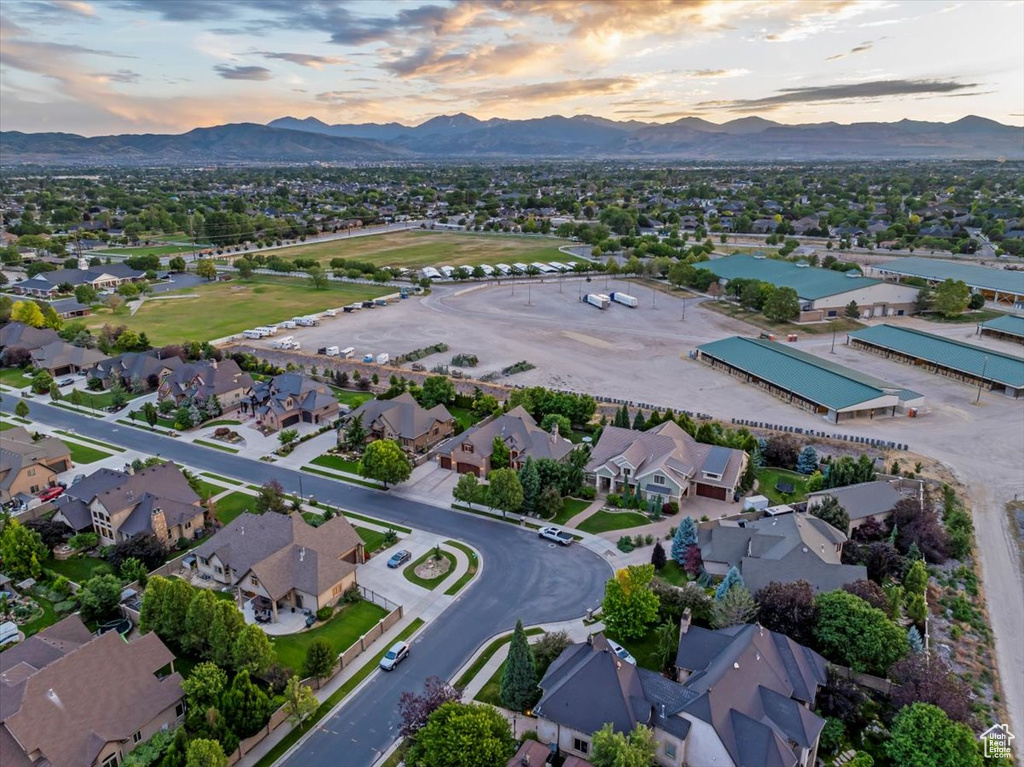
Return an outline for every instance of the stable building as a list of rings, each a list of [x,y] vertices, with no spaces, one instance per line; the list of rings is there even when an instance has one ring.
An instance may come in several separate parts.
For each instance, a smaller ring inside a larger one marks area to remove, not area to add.
[[[932,372],[948,376],[975,386],[983,386],[992,391],[1002,393],[1008,397],[1019,398],[1024,394],[1024,357],[1011,355],[917,330],[884,324],[847,333],[848,343],[852,347],[876,353],[891,359],[928,369]]]
[[[936,285],[950,279],[962,281],[975,293],[981,294],[987,301],[1008,305],[1024,305],[1024,271],[1015,271],[920,257],[907,257],[871,266],[872,274],[878,274],[881,278],[898,283],[907,276],[925,280],[931,285]]]
[[[872,318],[909,315],[914,312],[918,291],[916,287],[867,278],[858,271],[845,272],[813,267],[805,263],[796,263],[759,256],[736,255],[704,262],[698,265],[716,274],[723,287],[732,279],[758,280],[779,287],[789,287],[796,291],[800,302],[801,312],[797,322],[821,322],[844,316],[847,307],[851,302],[857,305],[861,317]]]
[[[1024,344],[1024,315],[1004,315],[978,324],[978,334],[995,338]]]
[[[696,353],[698,359],[743,381],[751,383],[796,406],[821,415],[834,423],[860,418],[890,417],[922,407],[924,403],[923,396],[778,342],[735,336],[699,346]]]

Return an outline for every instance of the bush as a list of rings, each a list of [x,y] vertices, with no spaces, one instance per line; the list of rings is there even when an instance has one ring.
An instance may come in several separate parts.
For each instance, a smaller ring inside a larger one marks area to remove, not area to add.
[[[629,536],[621,536],[617,543],[617,548],[624,553],[628,553],[634,550],[635,547],[632,538]]]
[[[60,615],[64,615],[73,611],[76,609],[78,603],[74,600],[66,600],[54,604],[53,608],[56,614]]]
[[[77,551],[92,548],[98,543],[99,537],[97,533],[79,533],[69,539],[68,544]]]
[[[675,501],[670,501],[663,504],[661,510],[662,514],[667,515],[674,515],[678,513],[679,509],[679,504]]]
[[[327,605],[317,610],[316,617],[318,621],[327,621],[332,617],[335,607],[332,605]]]
[[[593,500],[596,498],[597,492],[596,488],[589,486],[583,486],[577,494],[581,499],[588,500]]]
[[[619,507],[621,504],[621,498],[619,494],[613,493],[609,493],[607,496],[607,504],[610,506]]]

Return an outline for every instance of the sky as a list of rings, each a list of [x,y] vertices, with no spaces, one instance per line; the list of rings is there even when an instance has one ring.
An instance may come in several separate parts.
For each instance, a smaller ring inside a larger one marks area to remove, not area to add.
[[[481,119],[587,114],[611,119],[666,123],[691,115],[718,122],[754,115],[784,123],[918,120],[949,121],[971,114],[1024,126],[1024,0],[764,0],[464,0],[4,0],[0,5],[0,130],[61,131],[91,136],[118,133],[174,133],[231,122],[266,122],[282,116],[315,117],[328,123],[397,122],[412,126],[439,115],[467,112]]]

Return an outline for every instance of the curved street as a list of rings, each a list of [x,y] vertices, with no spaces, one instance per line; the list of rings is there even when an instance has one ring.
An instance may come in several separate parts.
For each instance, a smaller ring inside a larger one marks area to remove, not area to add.
[[[342,764],[353,767],[369,766],[395,740],[398,728],[397,701],[404,690],[419,690],[427,676],[450,678],[488,637],[512,628],[518,618],[526,625],[561,621],[577,617],[599,604],[611,569],[605,561],[580,545],[564,549],[538,540],[534,533],[511,525],[392,496],[384,492],[310,475],[176,440],[129,426],[118,426],[37,401],[27,400],[33,420],[142,452],[158,455],[196,468],[260,484],[272,478],[279,480],[288,493],[298,493],[300,477],[304,494],[342,508],[465,541],[481,552],[482,571],[438,621],[430,622],[412,644],[410,659],[390,674],[376,674],[369,683],[350,696],[335,715],[323,721],[284,763],[304,767],[313,767]],[[11,412],[18,399],[9,395],[4,397],[4,410]]]

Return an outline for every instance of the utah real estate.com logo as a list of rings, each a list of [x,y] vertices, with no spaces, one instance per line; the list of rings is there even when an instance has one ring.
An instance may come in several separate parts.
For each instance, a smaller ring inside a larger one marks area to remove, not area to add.
[[[1012,760],[1010,743],[1015,737],[1010,731],[1007,724],[995,724],[979,736],[984,745],[984,758],[1003,759]]]

